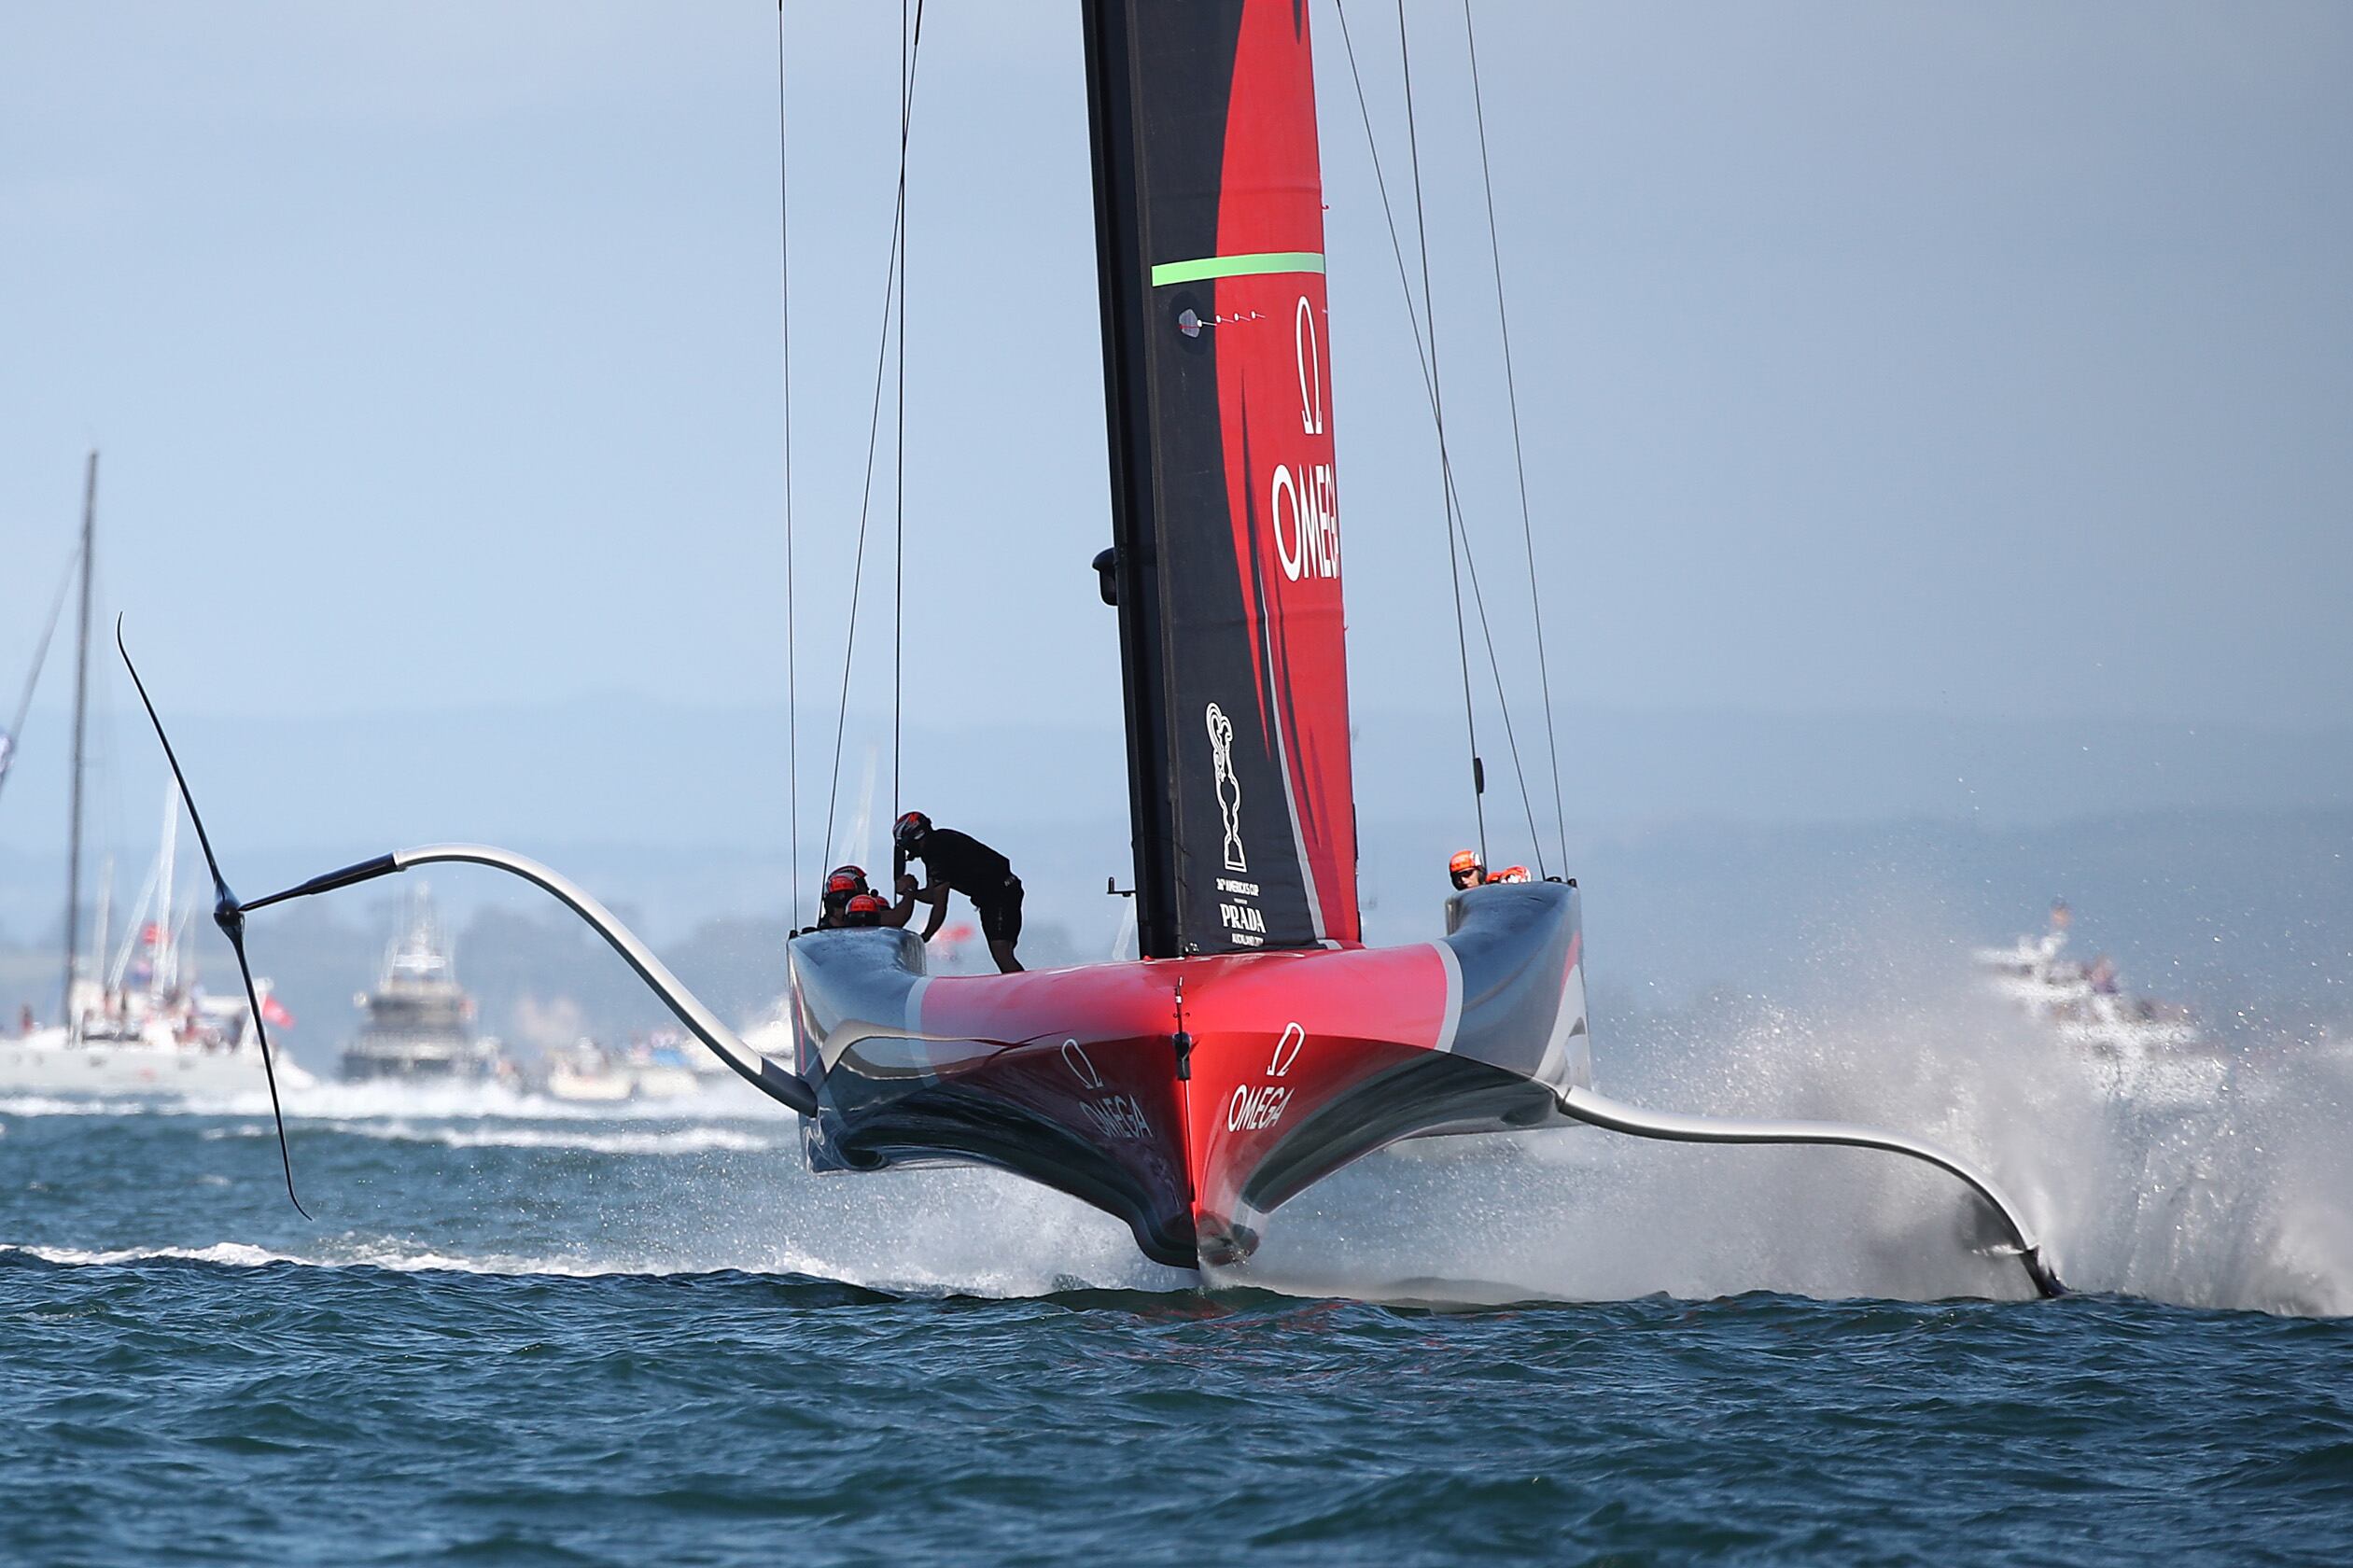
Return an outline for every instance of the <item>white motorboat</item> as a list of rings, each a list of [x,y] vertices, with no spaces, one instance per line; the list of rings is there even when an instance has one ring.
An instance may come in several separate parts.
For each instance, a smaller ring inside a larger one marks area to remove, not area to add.
[[[725,1069],[700,1045],[690,1045],[679,1036],[665,1034],[622,1048],[608,1047],[584,1037],[569,1049],[553,1055],[549,1063],[545,1089],[550,1098],[570,1102],[601,1103],[678,1099],[698,1092],[708,1075]],[[708,1064],[699,1070],[695,1058]]]
[[[1976,949],[1972,962],[1994,988],[2037,1019],[2069,1048],[2101,1089],[2115,1098],[2155,1106],[2187,1106],[2209,1103],[2225,1091],[2232,1063],[2230,1056],[2207,1038],[2188,1008],[2126,992],[2113,962],[2103,954],[2087,962],[2067,956],[2071,914],[2064,902],[2053,904],[2048,928],[2039,938],[2022,936],[2009,946]]]
[[[346,1081],[506,1083],[514,1076],[496,1039],[479,1036],[472,1026],[476,1005],[456,980],[452,959],[427,890],[420,887],[405,901],[400,930],[388,949],[377,987],[354,999],[367,1018],[342,1054],[342,1077]]]

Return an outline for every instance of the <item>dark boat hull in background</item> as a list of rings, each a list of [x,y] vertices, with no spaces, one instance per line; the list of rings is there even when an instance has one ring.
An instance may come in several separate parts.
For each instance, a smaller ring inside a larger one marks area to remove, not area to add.
[[[1339,947],[1134,962],[993,976],[928,976],[923,945],[904,931],[814,931],[791,945],[798,1068],[818,1093],[819,1113],[803,1123],[808,1162],[819,1171],[957,1163],[997,1166],[1065,1192],[1126,1220],[1147,1256],[1178,1267],[1237,1262],[1255,1250],[1268,1214],[1308,1185],[1385,1145],[1417,1136],[1569,1125],[1559,1094],[1590,1084],[1578,898],[1573,884],[1536,883],[1481,887],[1450,900],[1445,939],[1403,948]]]

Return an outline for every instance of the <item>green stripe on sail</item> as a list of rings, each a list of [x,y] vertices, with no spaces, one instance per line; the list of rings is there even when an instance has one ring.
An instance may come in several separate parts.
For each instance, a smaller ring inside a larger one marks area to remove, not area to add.
[[[1152,286],[1157,287],[1225,277],[1293,273],[1324,273],[1324,257],[1319,252],[1272,252],[1209,258],[1154,265],[1151,273]]]

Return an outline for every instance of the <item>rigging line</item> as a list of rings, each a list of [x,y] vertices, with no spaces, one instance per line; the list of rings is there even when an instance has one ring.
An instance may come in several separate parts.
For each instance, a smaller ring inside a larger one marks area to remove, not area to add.
[[[1425,211],[1422,196],[1404,3],[1397,0],[1397,16],[1422,287],[1423,316],[1429,322],[1429,385],[1444,477],[1450,478],[1444,428],[1433,296],[1431,291]],[[1476,723],[1461,587],[1461,566],[1456,553],[1460,529],[1450,482],[1442,495],[1445,508],[1467,735],[1473,761],[1475,815],[1481,864],[1488,861],[1482,779],[1476,734]]]
[[[15,748],[20,743],[36,686],[77,571],[81,562],[82,550],[77,538],[52,601],[52,607],[40,637],[19,701],[7,729],[0,732],[0,786],[4,786]]]
[[[1422,305],[1429,339],[1424,372],[1439,447],[1451,543],[1459,542],[1497,697],[1509,753],[1540,876],[1548,871],[1506,687],[1464,513],[1454,479],[1443,419],[1437,339],[1420,169],[1404,0],[1398,0],[1401,66],[1407,110],[1423,297]],[[1481,861],[1487,857],[1482,801],[1479,815]],[[1466,651],[1464,656],[1466,707],[1470,701]],[[1456,585],[1459,638],[1461,615],[1459,577]]]
[[[874,388],[843,662],[843,672],[833,755],[824,839],[819,847],[820,856],[829,852],[838,804],[840,772],[866,539],[871,514],[873,483],[878,441],[880,406],[891,336],[892,308],[903,282],[901,266],[905,201],[906,136],[903,122],[897,194],[886,274],[886,291],[874,379]],[[910,94],[919,49],[921,14],[918,7],[915,33],[903,67],[903,94]]]
[[[896,427],[894,438],[894,505],[893,663],[891,813],[894,822],[901,808],[903,630],[904,496],[906,413],[906,356],[907,242],[904,222],[906,170],[910,139],[915,51],[919,46],[923,0],[916,0],[912,34],[908,30],[906,0],[902,0],[903,54],[906,63],[903,77],[900,169],[901,231],[896,348]]]
[[[1472,12],[1472,0],[1464,0],[1464,18],[1492,263],[1501,344],[1518,486],[1552,784],[1555,799],[1557,841],[1565,864],[1567,854],[1564,811],[1557,742],[1557,723],[1553,708],[1538,576],[1533,548],[1533,527],[1506,308],[1478,63]]]
[[[1437,407],[1430,353],[1423,345],[1422,320],[1416,305],[1382,165],[1342,0],[1334,0],[1366,135],[1368,153],[1392,244],[1393,258],[1408,317],[1425,391],[1436,424]],[[1507,695],[1486,608],[1472,542],[1465,525],[1461,530],[1460,542],[1502,717],[1540,875],[1546,871],[1541,837],[1535,829],[1532,794],[1528,790]],[[1463,510],[1451,470],[1450,456],[1441,426],[1437,431],[1446,495],[1457,517]],[[1473,753],[1478,755],[1474,732]]]
[[[792,444],[789,230],[789,149],[787,107],[786,32],[784,2],[777,0],[777,76],[779,189],[779,270],[783,416],[782,434],[788,712],[788,761],[790,930],[800,925],[802,875],[798,808],[797,628],[792,490]]]
[[[1498,697],[1499,711],[1506,733],[1507,745],[1540,876],[1547,874],[1548,867],[1520,749],[1511,707],[1505,692],[1498,655],[1466,525],[1463,526],[1461,538],[1465,571],[1472,588],[1473,603]],[[1442,454],[1442,465],[1450,496],[1459,517],[1461,511],[1459,497],[1454,490],[1450,460]]]

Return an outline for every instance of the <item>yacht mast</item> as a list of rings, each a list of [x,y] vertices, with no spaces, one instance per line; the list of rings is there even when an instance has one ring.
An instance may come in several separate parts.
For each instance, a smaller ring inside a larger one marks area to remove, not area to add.
[[[72,757],[67,897],[65,912],[63,982],[62,1014],[69,1032],[74,1031],[74,985],[78,960],[81,848],[84,803],[84,774],[91,626],[92,610],[94,511],[99,455],[92,449],[87,459],[80,563],[81,571]]]
[[[170,994],[177,986],[178,956],[175,904],[178,805],[175,785],[167,785],[160,851],[157,902],[157,925],[162,936],[150,955],[150,996],[160,999]]]
[[[106,951],[111,932],[111,901],[114,869],[113,856],[109,853],[102,856],[95,923],[95,932],[91,949],[93,966],[99,973],[101,987],[101,1007],[105,1006],[105,993],[112,987],[105,985]]]
[[[1183,952],[1178,903],[1179,832],[1169,741],[1172,724],[1165,696],[1168,647],[1162,622],[1159,553],[1150,457],[1150,385],[1142,345],[1148,331],[1138,163],[1139,120],[1135,102],[1133,19],[1126,0],[1090,0],[1084,9],[1113,507],[1113,548],[1097,563],[1104,574],[1104,595],[1118,609],[1140,957],[1170,958]]]

